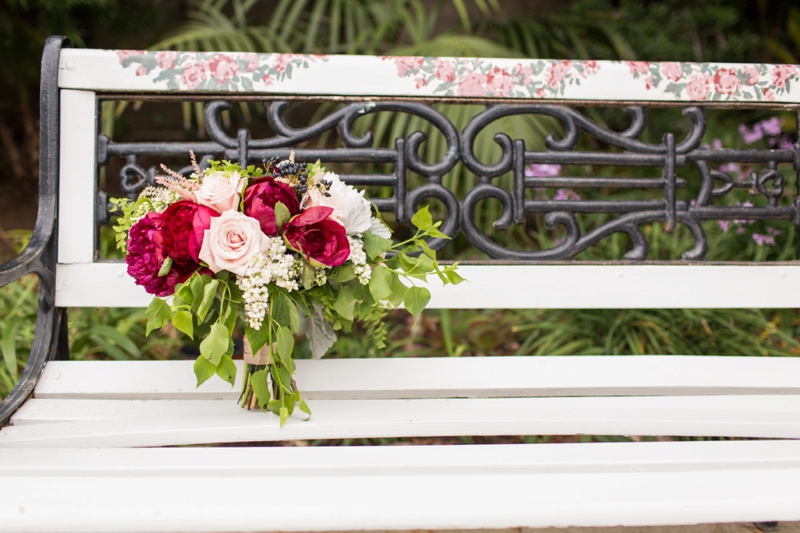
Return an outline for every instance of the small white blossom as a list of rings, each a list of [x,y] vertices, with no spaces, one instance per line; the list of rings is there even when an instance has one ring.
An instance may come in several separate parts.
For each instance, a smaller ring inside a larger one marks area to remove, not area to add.
[[[370,280],[372,271],[367,262],[367,256],[363,248],[363,244],[362,240],[356,237],[352,237],[348,236],[351,251],[349,259],[353,264],[355,273],[359,282],[363,285],[367,285]]]
[[[277,237],[269,237],[269,247],[265,252],[254,255],[244,276],[237,276],[236,282],[243,295],[246,316],[250,327],[254,329],[260,329],[267,312],[269,299],[268,286],[271,283],[288,291],[299,290],[298,280],[302,271],[302,264],[292,255],[288,253],[282,239]]]

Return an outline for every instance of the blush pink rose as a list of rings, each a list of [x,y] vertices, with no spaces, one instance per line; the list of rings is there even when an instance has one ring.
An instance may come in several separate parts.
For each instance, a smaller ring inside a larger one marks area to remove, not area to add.
[[[159,68],[164,69],[170,69],[174,67],[174,63],[178,57],[178,52],[172,51],[161,51],[156,53],[155,59],[157,64]]]
[[[121,64],[125,61],[125,60],[135,56],[142,55],[144,54],[144,51],[138,50],[119,50],[115,52]]]
[[[208,63],[211,76],[219,81],[220,84],[228,83],[239,74],[239,69],[232,58],[224,54],[219,54],[212,59]]]
[[[514,83],[508,72],[497,67],[496,66],[487,77],[487,88],[493,92],[495,96],[505,96],[514,88]]]
[[[797,66],[785,64],[786,65],[777,65],[773,67],[772,73],[772,82],[776,87],[781,88],[785,86],[786,82],[790,80],[792,76],[797,74],[798,70]]]
[[[290,63],[292,58],[292,54],[277,54],[273,67],[279,72],[284,72]]]
[[[705,100],[710,93],[713,87],[713,84],[711,76],[704,74],[694,74],[689,79],[686,89],[688,97],[692,100]]]
[[[224,211],[219,217],[211,218],[210,228],[205,232],[199,258],[207,264],[211,271],[215,273],[226,270],[241,276],[245,275],[250,261],[255,255],[265,252],[269,248],[270,240],[261,230],[258,221],[235,210]]]
[[[592,60],[588,60],[583,62],[583,72],[582,74],[584,77],[588,75],[592,75],[596,74],[599,70],[599,66],[597,61]]]
[[[242,59],[247,62],[246,71],[249,73],[256,69],[259,65],[258,55],[251,53],[241,55]]]
[[[210,207],[221,213],[230,210],[237,208],[240,200],[241,178],[238,172],[215,172],[204,175],[200,189],[195,192],[198,204]]]
[[[681,64],[678,62],[665,62],[660,64],[660,71],[662,76],[666,79],[675,82],[679,81],[683,77],[684,73]]]
[[[486,76],[482,74],[468,71],[459,79],[457,91],[458,95],[463,96],[486,96],[486,89],[485,85],[487,80]]]
[[[546,82],[553,88],[559,86],[566,77],[572,65],[570,61],[564,61],[560,63],[555,63],[548,67]]]
[[[754,85],[758,83],[760,75],[759,71],[756,67],[752,66],[742,68],[742,73],[748,76],[747,85]]]
[[[413,72],[417,70],[422,66],[423,62],[423,57],[395,57],[394,61],[398,71],[398,76],[403,77],[409,72]]]
[[[451,82],[455,81],[455,69],[452,61],[437,59],[434,62],[434,74],[437,79],[446,82]]]
[[[183,67],[181,82],[189,89],[194,89],[207,79],[208,65],[205,61],[198,61],[193,63],[185,63]]]
[[[143,65],[141,65],[137,68],[136,72],[136,76],[142,76],[147,74],[148,72],[147,68]]]
[[[715,74],[713,79],[715,90],[719,93],[728,95],[732,95],[741,89],[741,81],[734,70],[725,68],[720,68]]]
[[[649,62],[637,61],[626,61],[625,64],[629,67],[631,75],[641,74],[645,74],[649,72]]]
[[[524,67],[519,63],[514,70],[514,76],[521,77],[520,84],[525,85],[530,85],[533,74],[531,67],[529,65]]]

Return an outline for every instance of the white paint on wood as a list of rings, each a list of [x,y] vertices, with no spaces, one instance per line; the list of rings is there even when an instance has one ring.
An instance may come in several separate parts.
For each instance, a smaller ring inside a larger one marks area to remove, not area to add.
[[[281,429],[277,416],[240,408],[235,401],[171,401],[79,400],[58,410],[74,408],[74,413],[56,421],[14,425],[0,431],[0,447],[130,447],[325,439],[479,435],[640,435],[713,436],[768,438],[800,438],[800,396],[753,396],[748,398],[734,397],[645,398],[639,397],[611,398],[526,398],[383,400],[319,400],[311,403],[313,415],[309,421],[304,413],[297,411]]]
[[[5,450],[0,456],[0,520],[4,532],[213,531],[330,531],[499,528],[564,526],[675,525],[713,522],[800,521],[799,444],[764,441],[748,443],[716,442],[633,443],[629,444],[364,448],[105,450]],[[295,498],[253,497],[263,493],[265,480]]]
[[[467,281],[455,286],[443,286],[434,275],[428,285],[433,295],[427,308],[479,309],[510,308],[533,309],[578,308],[789,308],[800,307],[800,265],[782,263],[769,265],[719,265],[697,264],[673,265],[462,265],[458,271]],[[90,264],[57,265],[56,305],[66,307],[145,307],[153,299],[127,275],[125,263],[96,263]]]
[[[344,359],[298,360],[296,380],[305,398],[312,400],[487,397],[566,396],[745,395],[800,394],[800,358],[727,357],[721,356],[575,356],[544,357],[504,356],[502,357]],[[47,364],[35,391],[35,397],[42,399],[121,399],[220,400],[233,401],[239,397],[239,381],[234,388],[216,376],[197,388],[191,361],[54,361]],[[237,375],[241,380],[241,361],[237,361],[239,368]]]
[[[58,263],[86,263],[94,260],[94,243],[95,227],[94,223],[96,182],[95,178],[96,166],[96,100],[94,92],[70,90],[62,90],[60,108],[60,161],[58,231]],[[71,280],[58,280],[57,290],[72,290]]]

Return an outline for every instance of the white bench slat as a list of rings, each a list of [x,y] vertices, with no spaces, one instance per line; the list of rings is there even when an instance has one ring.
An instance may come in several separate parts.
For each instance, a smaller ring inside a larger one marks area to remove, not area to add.
[[[800,394],[800,358],[731,357],[721,356],[571,356],[548,357],[505,356],[501,357],[344,359],[298,360],[296,381],[308,400],[482,397],[665,395],[743,395]],[[54,361],[48,363],[35,390],[34,397],[44,399],[143,399],[236,400],[240,393],[239,381],[235,387],[214,377],[197,389],[191,361]],[[239,368],[237,375],[241,380],[241,361],[237,361]]]
[[[229,442],[419,436],[578,434],[629,435],[721,436],[771,438],[800,438],[800,396],[751,396],[747,397],[725,397],[517,398],[395,400],[320,400],[313,403],[313,418],[308,422],[304,413],[296,412],[282,429],[276,417],[242,409],[233,401],[140,401],[88,400],[47,410],[57,399],[43,405],[42,418],[59,417],[57,421],[16,425],[0,430],[0,447],[108,447],[163,446]],[[19,415],[23,421],[36,416],[37,404],[33,403],[31,416]],[[65,412],[74,407],[73,415]]]
[[[739,522],[800,520],[800,442],[678,442],[581,445],[544,445],[345,448],[85,450],[5,450],[0,457],[0,521],[5,532],[128,531],[320,531],[443,529],[640,525],[675,525],[722,521]],[[279,500],[262,497],[265,478],[285,494],[303,495]]]
[[[431,277],[428,286],[433,296],[427,308],[480,309],[520,309],[711,308],[800,308],[800,265],[779,263],[757,266],[688,264],[682,265],[503,265],[500,272],[497,265],[462,265],[458,271],[467,281],[457,286],[443,287],[437,277]],[[56,305],[64,307],[147,307],[152,298],[128,276],[124,262],[57,265]],[[71,223],[68,218],[62,224],[68,229]]]
[[[499,399],[413,400],[417,404],[440,405],[465,400],[472,405],[498,406],[509,413],[499,417],[512,416],[515,409],[533,409],[547,419],[582,420],[586,410],[596,408],[602,412],[601,419],[613,421],[617,419],[655,417],[671,412],[671,422],[722,416],[725,420],[717,418],[719,422],[737,420],[744,423],[763,413],[781,413],[783,419],[800,421],[800,395],[781,395],[727,396],[653,396],[538,398],[506,398]],[[12,417],[11,424],[15,426],[46,423],[176,416],[225,415],[234,411],[235,403],[232,399],[220,400],[108,400],[34,399],[25,403]],[[395,402],[391,400],[377,400],[392,406]],[[773,423],[768,418],[759,418],[758,422]],[[353,404],[357,410],[360,404]]]
[[[679,102],[706,101],[706,95],[693,99],[686,91],[666,92],[669,80],[663,79],[654,85],[650,67],[660,68],[658,63],[638,63],[647,73],[634,75],[634,66],[622,61],[572,61],[531,59],[465,58],[402,58],[373,56],[256,54],[229,52],[201,53],[204,62],[221,54],[233,61],[244,61],[240,65],[276,66],[281,56],[285,63],[288,56],[298,62],[279,79],[274,70],[267,83],[262,83],[262,77],[247,73],[254,69],[237,67],[240,74],[224,87],[197,86],[212,75],[207,68],[190,83],[183,79],[181,68],[190,67],[199,54],[192,52],[168,52],[175,57],[165,63],[182,65],[174,71],[174,85],[170,87],[167,69],[156,63],[156,52],[73,49],[61,51],[59,85],[63,88],[137,92],[276,94],[308,95],[430,97],[474,98],[483,96],[504,99],[610,101],[662,101]],[[500,95],[491,95],[486,87],[476,93],[474,85],[467,93],[434,77],[418,82],[424,74],[412,69],[435,59],[467,64],[467,71],[487,72],[497,68],[514,77],[523,67],[533,69],[524,85],[521,76],[511,80],[512,90]],[[777,92],[771,77],[774,66],[768,64],[758,80],[770,84],[775,103],[795,103],[799,102],[797,84],[788,84]],[[720,68],[735,69],[762,65],[683,62],[682,67],[697,73],[702,69],[712,77]],[[751,105],[766,101],[748,85],[735,95],[726,96],[724,102],[746,102]],[[554,65],[566,68],[563,89],[553,88],[546,82]],[[134,61],[144,53],[149,54],[150,67]],[[248,79],[250,87],[246,89],[239,77]],[[121,63],[126,59],[131,62],[126,68]]]

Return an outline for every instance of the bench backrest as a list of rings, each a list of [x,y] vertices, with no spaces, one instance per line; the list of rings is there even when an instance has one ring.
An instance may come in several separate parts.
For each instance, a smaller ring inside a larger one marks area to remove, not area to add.
[[[97,260],[97,226],[107,218],[107,195],[98,189],[98,168],[117,156],[126,158],[127,185],[132,193],[152,180],[153,172],[137,164],[143,155],[184,156],[192,148],[197,154],[254,164],[271,155],[285,157],[299,144],[337,127],[343,148],[296,148],[300,161],[392,163],[394,173],[342,176],[352,184],[392,186],[394,196],[375,200],[382,210],[393,211],[398,222],[407,222],[419,202],[433,197],[448,208],[443,230],[454,237],[459,231],[495,261],[462,266],[467,283],[439,292],[434,281],[432,308],[647,308],[800,307],[800,265],[794,262],[759,264],[709,264],[703,261],[709,244],[701,224],[703,220],[784,219],[800,225],[800,203],[796,197],[787,205],[780,164],[800,171],[800,147],[752,150],[702,146],[708,107],[800,109],[800,70],[794,65],[761,65],[396,57],[323,56],[266,54],[67,50],[60,53],[58,83],[60,90],[60,169],[56,306],[146,306],[151,298],[127,276],[124,264]],[[275,137],[255,140],[242,128],[234,139],[223,130],[219,116],[228,104],[214,101],[205,109],[209,141],[176,143],[115,142],[98,133],[101,99],[238,99],[243,97],[265,101]],[[565,241],[548,250],[509,249],[486,235],[475,221],[476,204],[490,197],[502,203],[502,215],[494,224],[499,231],[523,222],[527,213],[547,213],[547,226],[565,229]],[[447,147],[440,162],[426,163],[418,152],[426,136],[416,134],[376,147],[371,136],[356,136],[353,125],[364,115],[384,110],[420,117],[442,133]],[[503,150],[499,161],[481,161],[476,154],[476,136],[506,116],[544,114],[558,120],[564,133],[554,131],[543,150],[527,149],[523,141],[500,133],[494,138]],[[532,200],[526,190],[538,187],[583,187],[661,188],[662,199],[638,201]],[[525,167],[529,164],[644,166],[661,168],[661,178],[590,178],[526,176]],[[690,230],[695,245],[677,263],[647,263],[648,241],[640,225],[661,223],[669,233],[682,224]],[[715,201],[736,186],[728,175],[711,168],[718,163],[766,163],[765,170],[750,177],[752,193],[767,199],[762,207],[723,205]],[[642,141],[648,105],[684,107],[689,134],[666,133],[658,145]],[[298,130],[287,125],[282,114],[293,100],[308,97],[349,103],[317,124]],[[634,246],[623,261],[601,264],[571,261],[579,252],[618,231],[628,235]],[[631,125],[623,132],[612,132],[570,106],[630,106]],[[477,186],[460,197],[442,184],[442,177],[460,161],[479,178]],[[433,103],[486,104],[460,132]],[[699,192],[691,203],[677,197],[688,182],[677,174],[692,164],[700,175]],[[577,220],[578,213],[603,212],[618,216],[584,235]],[[587,152],[577,145],[582,133],[618,150]],[[406,186],[410,171],[423,176],[428,183],[412,189]],[[496,177],[512,174],[511,189],[496,185]]]

